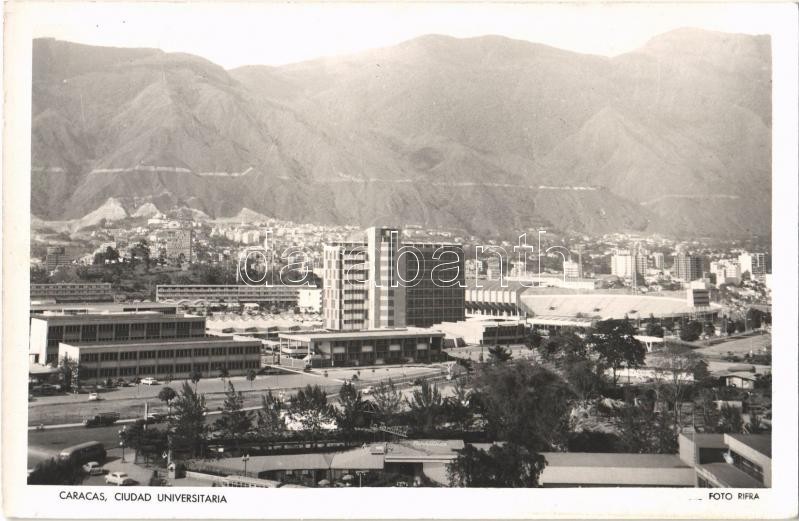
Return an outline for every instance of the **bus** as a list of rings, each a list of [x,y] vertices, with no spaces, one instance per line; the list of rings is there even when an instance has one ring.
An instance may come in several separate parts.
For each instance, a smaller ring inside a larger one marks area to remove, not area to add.
[[[90,461],[96,461],[101,464],[105,461],[106,455],[106,451],[102,443],[95,441],[90,441],[63,449],[59,454],[59,458],[63,460],[68,460],[74,464],[81,465]]]

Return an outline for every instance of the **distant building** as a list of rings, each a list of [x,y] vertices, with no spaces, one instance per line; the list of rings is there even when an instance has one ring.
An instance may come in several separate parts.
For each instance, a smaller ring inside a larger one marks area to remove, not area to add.
[[[721,260],[710,262],[710,272],[715,278],[715,282],[716,286],[720,286],[724,284],[737,284],[740,282],[742,273],[740,264],[734,260],[725,259]]]
[[[684,282],[688,282],[702,278],[703,274],[704,264],[702,257],[686,254],[681,252],[675,256],[672,274],[675,278]]]
[[[438,322],[464,319],[464,255],[461,245],[432,243],[401,243],[399,230],[373,227],[367,229],[362,239],[326,245],[324,251],[324,270],[323,309],[326,328],[332,330],[348,330],[398,328],[407,326],[426,327]]]
[[[166,258],[174,260],[183,259],[184,262],[192,262],[192,256],[193,230],[189,228],[179,228],[175,229],[169,229],[165,231],[165,238]]]
[[[739,255],[738,260],[740,266],[741,274],[749,272],[751,279],[762,280],[766,274],[771,272],[771,260],[770,255],[763,253],[755,253],[745,252]]]
[[[177,314],[177,306],[173,304],[146,302],[114,303],[93,303],[89,302],[61,303],[40,303],[32,302],[30,308],[30,315],[79,315],[109,313],[156,312],[167,315],[173,315]]]
[[[45,268],[49,271],[53,271],[59,267],[68,265],[72,263],[73,258],[67,254],[66,248],[62,246],[52,246],[46,248],[46,255],[44,263]]]
[[[52,300],[57,303],[70,302],[104,302],[113,301],[114,294],[110,283],[68,283],[38,284],[32,283],[30,286],[30,300]]]
[[[616,251],[611,258],[611,274],[623,278],[632,278],[635,267],[635,263],[633,255],[631,254],[629,250],[616,250]]]
[[[664,269],[665,265],[665,255],[661,252],[653,252],[651,255],[652,262],[652,266],[656,269],[660,270]]]
[[[252,285],[240,284],[236,285],[156,285],[156,302],[178,302],[185,301],[192,303],[203,301],[210,303],[222,303],[239,305],[245,303],[255,303],[263,305],[284,308],[297,306],[299,298],[300,289],[313,289],[307,286],[278,284],[274,285]]]

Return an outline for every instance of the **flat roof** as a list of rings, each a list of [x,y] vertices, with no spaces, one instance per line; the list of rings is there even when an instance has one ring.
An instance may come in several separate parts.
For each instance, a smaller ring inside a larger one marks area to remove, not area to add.
[[[696,307],[688,305],[685,298],[641,295],[599,293],[574,294],[545,294],[526,292],[521,297],[521,301],[537,316],[541,315],[554,314],[561,316],[574,316],[579,313],[604,319],[621,319],[627,316],[634,318],[638,317],[642,318],[648,317],[650,313],[657,317],[678,316],[700,312],[719,312],[722,308],[718,304],[712,303],[707,307]]]
[[[171,322],[182,321],[205,321],[205,317],[179,314],[173,315],[168,315],[153,311],[144,311],[142,312],[102,313],[94,314],[62,315],[38,315],[31,318],[31,320],[40,320],[56,324],[62,323],[67,324],[81,324],[115,322],[132,322],[165,321]]]
[[[101,311],[104,310],[117,310],[121,311],[126,308],[176,308],[176,304],[149,302],[127,303],[95,303],[72,302],[68,303],[30,303],[30,310],[42,310],[77,309],[88,309]]]
[[[345,340],[350,339],[354,340],[367,339],[396,338],[407,338],[409,337],[418,338],[434,336],[442,338],[445,334],[441,331],[418,328],[408,328],[406,329],[368,330],[354,331],[325,331],[305,333],[280,333],[279,338],[291,339],[305,342],[329,340]]]
[[[765,488],[765,485],[736,467],[727,463],[710,463],[696,466],[700,474],[707,474],[712,476],[718,480],[727,487],[736,488]]]
[[[233,343],[245,345],[262,345],[261,340],[257,339],[247,340],[240,340],[233,337],[199,337],[180,339],[154,339],[151,341],[114,341],[90,343],[79,343],[61,342],[59,343],[80,349],[94,349],[114,347],[123,347],[127,348],[136,347],[151,347],[155,346],[164,348],[171,347],[177,348],[187,345],[205,347],[217,347],[228,346]]]
[[[772,442],[770,434],[727,434],[724,436],[731,438],[739,443],[751,448],[760,453],[770,458],[772,455],[771,450]]]
[[[594,467],[617,468],[690,468],[675,454],[653,454],[617,453],[554,452],[541,452],[546,459],[549,467]]]

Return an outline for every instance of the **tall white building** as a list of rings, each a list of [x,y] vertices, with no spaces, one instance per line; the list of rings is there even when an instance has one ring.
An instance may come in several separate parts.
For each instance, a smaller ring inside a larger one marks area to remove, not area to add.
[[[756,253],[744,252],[739,255],[738,260],[740,266],[741,274],[748,272],[752,279],[762,279],[765,275],[765,274],[770,272],[770,260],[767,254],[763,253]]]
[[[634,272],[635,264],[633,255],[627,250],[616,250],[611,259],[611,272],[612,274],[622,278],[631,278]]]
[[[723,259],[718,261],[714,261],[710,263],[710,271],[715,277],[717,287],[724,284],[736,284],[740,282],[742,270],[738,261],[730,259]]]

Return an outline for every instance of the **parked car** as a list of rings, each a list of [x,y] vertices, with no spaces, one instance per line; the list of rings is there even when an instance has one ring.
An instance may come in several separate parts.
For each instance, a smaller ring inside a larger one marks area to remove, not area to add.
[[[97,401],[101,400],[101,398],[98,393],[94,392],[92,393],[90,393],[88,397],[88,401]]]
[[[90,475],[100,475],[104,474],[104,468],[98,462],[94,461],[90,461],[82,466],[83,470]]]
[[[167,420],[167,416],[165,414],[161,413],[151,413],[147,415],[146,423],[150,424],[153,423],[159,423],[163,422]]]
[[[128,474],[124,472],[113,472],[105,476],[105,482],[108,484],[114,484],[118,486],[131,486],[136,484],[137,482],[128,476]]]
[[[84,419],[84,425],[87,427],[95,427],[106,426],[114,424],[120,417],[119,413],[113,412],[106,413],[100,413],[91,418]]]
[[[151,385],[157,385],[159,382],[155,378],[151,377],[146,377],[141,380],[141,384],[150,386]]]

